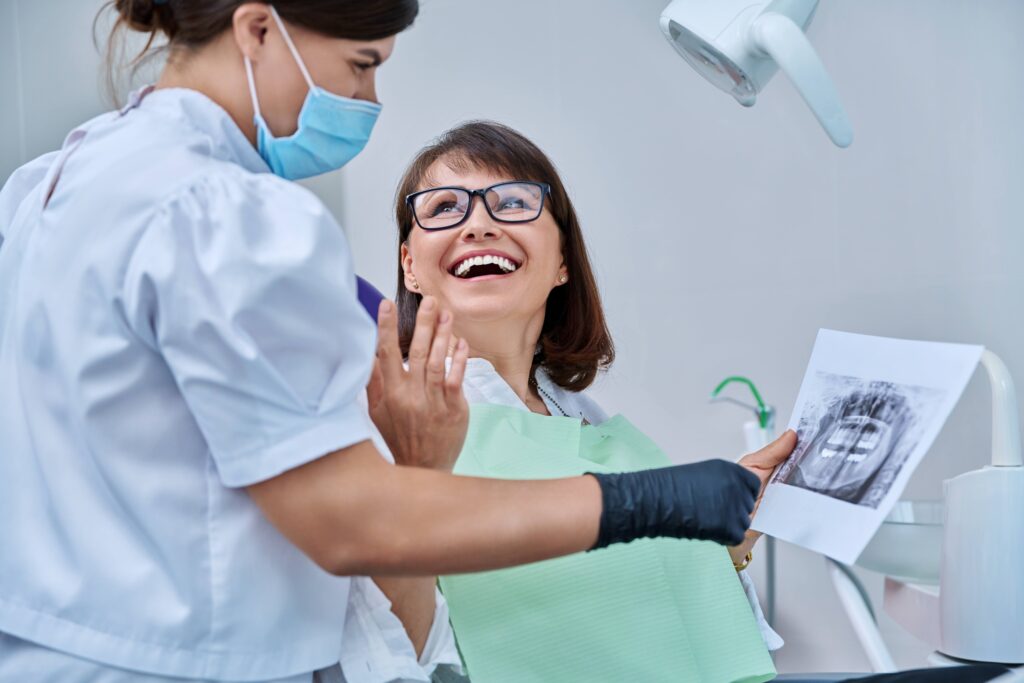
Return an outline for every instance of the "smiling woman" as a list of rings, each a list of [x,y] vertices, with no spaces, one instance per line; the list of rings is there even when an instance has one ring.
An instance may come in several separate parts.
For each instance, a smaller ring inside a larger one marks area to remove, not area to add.
[[[544,368],[559,387],[575,391],[584,390],[614,359],[614,349],[575,209],[553,164],[533,142],[505,125],[474,120],[449,131],[419,153],[401,180],[396,199],[396,217],[400,235],[400,260],[397,298],[402,349],[407,353],[424,287],[452,310],[457,321],[495,321],[517,311],[518,321],[527,328],[540,325],[535,366]],[[472,210],[479,197],[487,212]],[[547,277],[531,276],[541,270]]]
[[[404,345],[407,355],[420,302],[432,296],[454,315],[453,331],[470,349],[462,388],[472,409],[466,442],[453,467],[456,474],[481,477],[544,479],[593,472],[646,471],[669,463],[668,458],[622,416],[608,417],[584,391],[613,360],[613,347],[576,213],[554,166],[539,148],[516,131],[496,123],[473,121],[447,132],[417,156],[404,177],[395,204],[400,233],[398,296]],[[535,564],[523,569],[440,577],[460,652],[473,680],[587,681],[637,679],[647,681],[700,680],[715,683],[768,680],[774,673],[766,647],[779,647],[779,637],[763,622],[750,580],[737,574],[757,537],[751,534],[727,551],[717,544],[648,544]],[[762,483],[791,439],[774,453],[748,456],[741,463]],[[578,587],[600,585],[600,600]]]

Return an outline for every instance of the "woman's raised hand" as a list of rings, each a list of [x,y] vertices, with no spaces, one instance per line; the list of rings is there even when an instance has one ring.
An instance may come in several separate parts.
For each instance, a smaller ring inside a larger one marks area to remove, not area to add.
[[[446,361],[453,339],[453,320],[450,312],[441,310],[435,298],[427,296],[421,301],[408,356],[408,370],[404,366],[398,336],[396,307],[393,302],[386,300],[381,303],[378,316],[378,340],[377,359],[367,391],[371,417],[399,465],[416,466],[450,471],[460,453],[468,427],[469,408],[461,389],[468,355],[468,343],[460,339],[455,346],[450,368],[446,369]]]

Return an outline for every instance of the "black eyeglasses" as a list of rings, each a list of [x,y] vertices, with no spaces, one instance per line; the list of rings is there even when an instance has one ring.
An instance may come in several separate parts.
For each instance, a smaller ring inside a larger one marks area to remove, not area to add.
[[[429,231],[455,228],[465,222],[472,212],[474,195],[481,197],[487,212],[496,221],[506,223],[523,223],[533,221],[540,217],[544,207],[545,196],[551,192],[549,184],[526,181],[511,181],[499,183],[483,189],[471,190],[459,187],[441,187],[424,190],[408,195],[406,201],[419,227]]]

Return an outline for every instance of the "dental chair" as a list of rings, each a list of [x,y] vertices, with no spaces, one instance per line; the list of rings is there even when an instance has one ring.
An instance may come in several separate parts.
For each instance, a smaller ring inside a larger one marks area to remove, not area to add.
[[[361,277],[357,275],[357,294],[359,301],[376,323],[380,303],[385,297],[376,287]]]

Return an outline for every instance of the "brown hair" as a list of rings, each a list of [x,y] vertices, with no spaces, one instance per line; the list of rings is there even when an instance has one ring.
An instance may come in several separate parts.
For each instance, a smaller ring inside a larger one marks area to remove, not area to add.
[[[545,318],[533,367],[543,367],[555,383],[568,390],[581,391],[591,384],[600,370],[608,369],[614,359],[614,346],[606,324],[600,297],[584,242],[578,218],[564,186],[552,162],[536,145],[520,133],[504,125],[488,121],[471,121],[449,130],[419,152],[403,176],[396,195],[395,212],[401,244],[406,243],[414,225],[413,214],[405,198],[428,181],[427,173],[432,164],[440,160],[456,171],[477,168],[507,175],[515,179],[546,183],[551,187],[547,205],[562,234],[563,255],[569,276],[568,283],[553,289],[547,300]],[[406,289],[401,262],[398,269],[398,287],[396,299],[399,317],[399,336],[403,353],[408,353],[421,296]]]
[[[240,6],[254,0],[109,0],[97,16],[97,22],[104,11],[112,9],[118,14],[109,38],[107,51],[108,85],[113,93],[113,71],[121,47],[117,37],[126,29],[148,34],[148,41],[131,63],[136,68],[149,53],[155,41],[163,35],[169,48],[195,49],[206,44],[231,26],[234,12]],[[400,33],[411,25],[418,13],[418,0],[274,0],[273,6],[284,20],[331,37],[367,41],[376,40]]]

